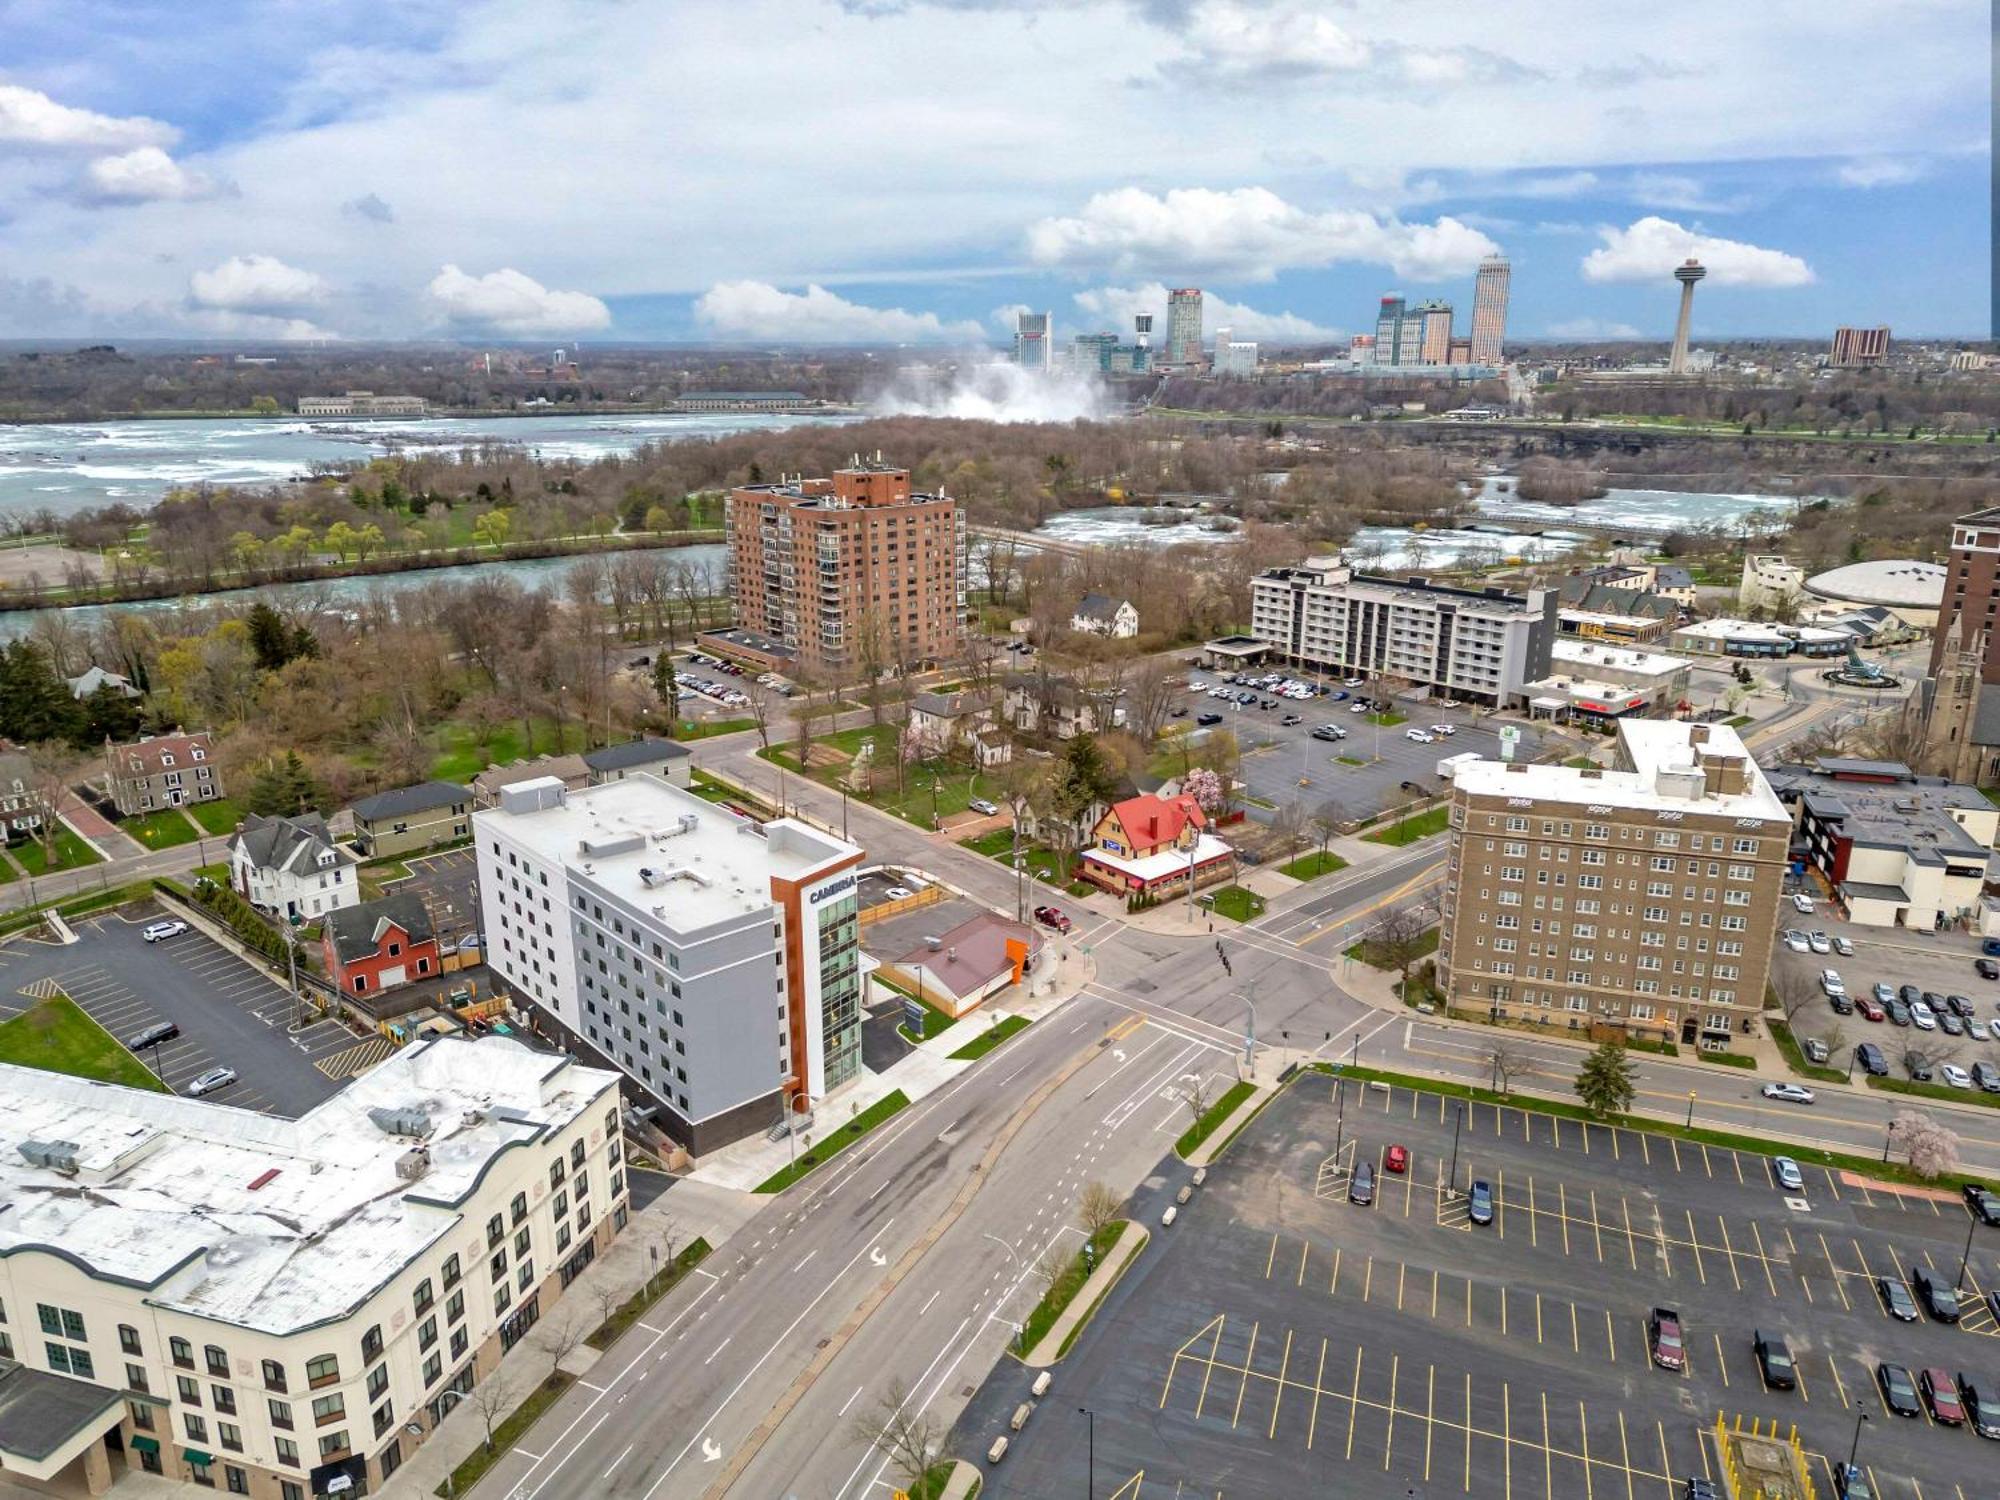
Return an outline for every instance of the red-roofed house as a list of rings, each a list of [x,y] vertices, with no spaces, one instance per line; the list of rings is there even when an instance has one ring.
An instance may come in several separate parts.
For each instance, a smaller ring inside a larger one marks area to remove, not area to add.
[[[1157,898],[1186,889],[1191,874],[1196,888],[1235,877],[1235,857],[1231,846],[1206,832],[1207,818],[1191,795],[1168,797],[1146,794],[1114,803],[1093,829],[1094,846],[1081,855],[1083,877],[1111,892]]]

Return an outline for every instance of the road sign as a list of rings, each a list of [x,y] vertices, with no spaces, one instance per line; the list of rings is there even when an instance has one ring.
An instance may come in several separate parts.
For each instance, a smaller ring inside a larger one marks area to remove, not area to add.
[[[903,1002],[903,1011],[906,1022],[921,1033],[925,1022],[925,1009],[919,1002],[906,998]]]
[[[1498,732],[1501,757],[1503,761],[1513,761],[1521,737],[1521,731],[1518,726],[1504,725]]]

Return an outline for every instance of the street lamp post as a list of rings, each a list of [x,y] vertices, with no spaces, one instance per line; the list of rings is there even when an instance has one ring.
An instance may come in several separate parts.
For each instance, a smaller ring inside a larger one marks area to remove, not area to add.
[[[1094,1411],[1086,1407],[1079,1407],[1078,1412],[1086,1417],[1088,1430],[1087,1449],[1087,1500],[1094,1500]]]
[[[1967,1272],[1973,1236],[1980,1222],[1976,1215],[1968,1215],[1968,1232],[1954,1288],[1962,1293]]]
[[[1456,1170],[1459,1150],[1460,1132],[1465,1116],[1464,1106],[1462,1102],[1456,1110],[1454,1120],[1454,1139],[1450,1175],[1448,1181],[1448,1192],[1450,1196],[1456,1196]]]
[[[1686,1127],[1691,1129],[1694,1110],[1697,1099],[1697,1091],[1690,1089],[1688,1093],[1688,1105],[1686,1119]]]
[[[1858,1442],[1863,1426],[1868,1420],[1868,1414],[1866,1409],[1858,1412],[1846,1467],[1851,1470],[1855,1467],[1858,1450]],[[1847,1476],[1841,1475],[1842,1480]]]
[[[1891,1120],[1888,1124],[1885,1136],[1885,1142],[1881,1159],[1884,1163],[1888,1162],[1896,1124],[1896,1120]]]

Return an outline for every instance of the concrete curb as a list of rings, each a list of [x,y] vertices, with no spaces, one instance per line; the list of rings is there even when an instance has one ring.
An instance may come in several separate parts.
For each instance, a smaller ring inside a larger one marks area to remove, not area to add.
[[[1189,1166],[1198,1167],[1211,1163],[1276,1095],[1277,1089],[1260,1085],[1227,1117],[1190,1153],[1183,1158]]]
[[[1032,1367],[1045,1367],[1059,1361],[1065,1353],[1064,1345],[1086,1323],[1126,1270],[1151,1241],[1149,1232],[1135,1221],[1127,1220],[1111,1250],[1078,1290],[1033,1350],[1019,1357],[1022,1364]]]
[[[975,1466],[963,1460],[954,1460],[953,1471],[939,1500],[969,1500],[982,1485],[982,1476]]]

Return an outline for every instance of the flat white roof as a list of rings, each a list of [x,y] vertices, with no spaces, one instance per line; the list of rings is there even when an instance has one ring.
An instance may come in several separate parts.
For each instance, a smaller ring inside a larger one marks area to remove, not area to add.
[[[43,1246],[82,1262],[96,1275],[148,1287],[155,1304],[279,1335],[343,1316],[459,1223],[458,1204],[504,1151],[565,1128],[618,1080],[618,1074],[579,1065],[503,1036],[444,1038],[412,1044],[295,1121],[23,1067],[0,1065],[0,1199],[0,1253]],[[389,1134],[370,1117],[369,1109],[419,1110],[429,1121],[426,1135]],[[63,1143],[74,1152],[75,1172],[33,1165],[20,1152],[29,1141]],[[400,1178],[395,1167],[420,1139],[429,1145],[430,1166],[412,1182]]]
[[[1185,872],[1191,862],[1187,851],[1174,851],[1133,858],[1112,854],[1100,848],[1083,850],[1082,857],[1146,882]],[[1197,866],[1229,856],[1234,852],[1229,844],[1206,833],[1198,835],[1193,852],[1193,862]]]
[[[1679,627],[1674,635],[1720,639],[1755,640],[1767,642],[1787,642],[1792,638],[1773,625],[1726,617],[1720,617]]]
[[[652,775],[643,774],[562,794],[559,800],[529,810],[487,809],[475,814],[475,826],[497,830],[545,860],[571,870],[636,909],[661,911],[661,919],[677,931],[694,931],[772,906],[771,879],[801,880],[860,855],[860,849],[791,818],[760,824]]]
[[[1619,741],[1636,769],[1589,772],[1565,765],[1504,763],[1487,759],[1464,765],[1453,774],[1454,787],[1469,794],[1559,801],[1573,806],[1594,804],[1653,811],[1693,811],[1730,817],[1789,822],[1789,815],[1734,729],[1724,723],[1699,726],[1676,720],[1620,719],[1618,723]],[[1661,787],[1661,774],[1695,769],[1697,752],[1742,757],[1748,762],[1749,789],[1740,793],[1691,797]],[[1696,728],[1707,729],[1706,742],[1697,749],[1689,738]]]
[[[1688,658],[1571,638],[1560,638],[1552,642],[1552,660],[1583,667],[1609,667],[1628,672],[1663,677],[1692,666]]]

